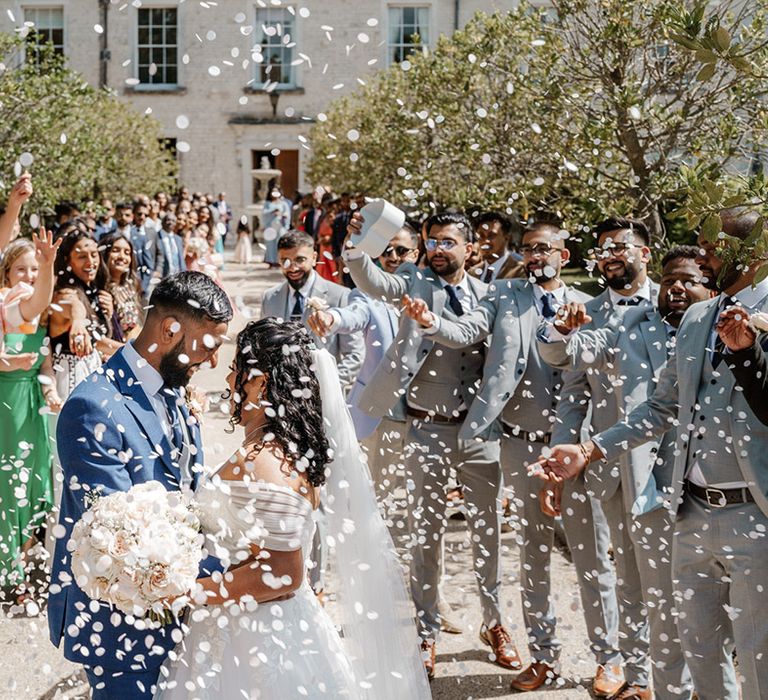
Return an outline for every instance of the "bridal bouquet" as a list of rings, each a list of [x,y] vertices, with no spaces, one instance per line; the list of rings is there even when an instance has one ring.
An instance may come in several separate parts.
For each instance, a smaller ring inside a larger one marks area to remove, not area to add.
[[[185,502],[181,493],[168,491],[159,482],[151,481],[133,486],[130,490],[99,497],[75,525],[67,547],[72,555],[71,565],[75,582],[90,598],[109,603],[124,613],[138,617],[148,615],[155,620],[170,621],[171,602],[188,595],[195,585],[202,554],[203,539],[198,518]]]

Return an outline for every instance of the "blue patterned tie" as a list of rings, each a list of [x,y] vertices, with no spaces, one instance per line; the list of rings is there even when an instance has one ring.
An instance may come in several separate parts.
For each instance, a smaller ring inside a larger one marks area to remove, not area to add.
[[[549,320],[555,317],[556,313],[554,305],[555,298],[553,293],[549,292],[545,292],[542,298],[542,315],[545,320]]]
[[[449,305],[454,314],[461,317],[464,313],[464,311],[456,292],[455,288],[451,285],[446,285],[445,290],[448,296],[449,301]]]
[[[184,443],[184,435],[180,424],[181,416],[178,406],[179,394],[174,390],[165,386],[159,393],[164,402],[168,412],[169,424],[171,428],[172,436],[171,441],[172,445],[177,451],[176,457],[173,461],[178,465],[179,459]]]

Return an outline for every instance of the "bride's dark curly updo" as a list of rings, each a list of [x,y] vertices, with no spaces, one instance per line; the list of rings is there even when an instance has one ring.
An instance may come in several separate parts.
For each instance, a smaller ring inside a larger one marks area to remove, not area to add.
[[[270,404],[266,407],[267,431],[299,470],[306,472],[308,479],[313,486],[321,486],[325,481],[325,466],[331,459],[330,450],[323,422],[319,384],[317,380],[311,352],[314,348],[312,337],[302,324],[270,318],[250,322],[237,336],[234,369],[236,374],[234,410],[229,422],[233,428],[242,421],[242,403],[245,399],[245,386],[249,380],[263,373],[268,377],[262,399]]]

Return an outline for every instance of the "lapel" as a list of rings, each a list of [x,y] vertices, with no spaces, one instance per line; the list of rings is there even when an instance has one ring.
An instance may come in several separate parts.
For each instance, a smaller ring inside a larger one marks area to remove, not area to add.
[[[431,295],[431,299],[425,299],[429,307],[434,315],[441,317],[447,300],[447,294],[444,290],[439,278],[429,268],[425,268],[422,273],[428,284],[428,290]]]
[[[152,452],[141,457],[153,457],[157,455],[165,467],[165,472],[171,482],[177,485],[181,483],[179,467],[171,459],[172,446],[162,429],[158,416],[143,389],[125,360],[121,349],[108,362],[105,369],[113,372],[113,380],[119,391],[125,398],[124,405],[133,416],[149,442]]]
[[[201,469],[204,465],[204,458],[200,425],[197,419],[190,420],[190,412],[185,402],[182,402],[179,407],[183,419],[189,433],[192,446],[195,448],[195,453],[190,455],[189,463],[188,467],[192,476],[192,489],[196,490],[200,473],[197,464]]]
[[[686,325],[684,334],[682,338],[678,337],[677,347],[678,373],[686,372],[690,381],[684,383],[680,382],[681,386],[690,387],[694,393],[694,398],[698,388],[705,358],[709,353],[708,346],[709,336],[718,308],[719,296],[701,303],[701,309],[695,309],[697,312]]]
[[[286,319],[290,317],[290,309],[288,308],[290,287],[286,280],[278,289],[273,298],[275,307],[274,312],[269,314],[270,315],[281,318],[285,317]]]
[[[308,292],[307,298],[304,301],[304,306],[302,320],[305,323],[311,312],[306,300],[311,297],[315,297],[327,302],[328,290],[326,282],[319,274],[315,273],[315,277],[312,285]]]
[[[487,290],[487,285],[479,279],[472,276],[468,276],[467,278],[470,289],[474,297],[475,306],[484,295]]]
[[[667,359],[667,352],[666,347],[667,337],[664,323],[659,314],[654,310],[649,310],[645,318],[640,324],[640,328],[648,351],[652,369],[655,373],[664,365]]]
[[[520,311],[518,317],[520,329],[520,339],[526,339],[535,338],[535,333],[540,320],[536,304],[533,286],[529,281],[523,285],[514,287],[517,298],[517,306]],[[521,342],[521,349],[523,357],[526,363],[527,363],[531,342]]]

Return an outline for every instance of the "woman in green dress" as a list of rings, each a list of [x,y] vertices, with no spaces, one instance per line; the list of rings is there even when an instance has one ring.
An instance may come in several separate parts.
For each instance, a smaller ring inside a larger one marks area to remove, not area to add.
[[[19,599],[23,599],[27,577],[25,555],[36,542],[35,532],[45,521],[46,516],[53,506],[53,487],[47,413],[60,408],[61,402],[56,391],[45,328],[41,323],[36,329],[4,323],[5,333],[0,352],[0,490],[0,586],[14,588]],[[0,287],[6,299],[18,288],[34,284],[39,272],[34,243],[27,240],[16,240],[7,247],[0,265]]]

